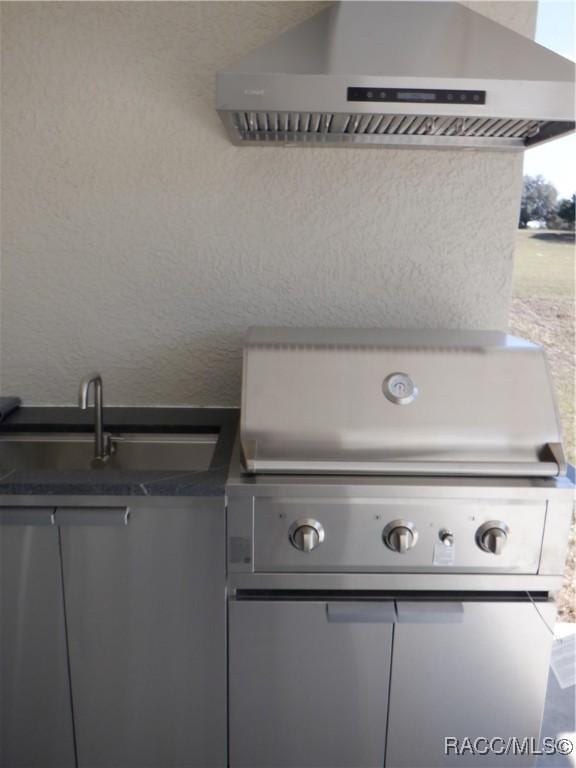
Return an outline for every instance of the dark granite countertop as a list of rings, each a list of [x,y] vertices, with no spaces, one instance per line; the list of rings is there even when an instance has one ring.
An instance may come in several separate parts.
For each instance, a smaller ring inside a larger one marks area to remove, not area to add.
[[[210,497],[223,495],[240,415],[238,409],[158,407],[105,407],[104,412],[106,430],[115,433],[123,432],[194,433],[218,433],[218,440],[209,469],[202,471],[157,471],[82,470],[68,471],[46,470],[25,471],[4,466],[0,469],[0,495],[44,495],[145,496]],[[21,407],[0,423],[0,436],[15,433],[91,432],[93,427],[92,409],[86,412],[74,407]]]

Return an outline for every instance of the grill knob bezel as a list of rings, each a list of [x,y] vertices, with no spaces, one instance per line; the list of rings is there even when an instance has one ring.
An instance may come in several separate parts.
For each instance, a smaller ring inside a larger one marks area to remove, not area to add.
[[[418,539],[418,531],[413,523],[405,520],[398,519],[389,523],[383,530],[382,537],[384,543],[388,549],[398,554],[404,554],[414,548]]]
[[[509,528],[503,521],[491,521],[486,522],[478,528],[476,535],[476,541],[479,547],[485,552],[496,556],[500,556],[508,542],[510,534]]]
[[[325,532],[321,523],[315,519],[311,518],[304,518],[296,521],[290,526],[289,533],[289,540],[293,547],[304,554],[310,553],[319,547],[323,542],[325,538]],[[307,535],[309,531],[313,534],[311,537]]]

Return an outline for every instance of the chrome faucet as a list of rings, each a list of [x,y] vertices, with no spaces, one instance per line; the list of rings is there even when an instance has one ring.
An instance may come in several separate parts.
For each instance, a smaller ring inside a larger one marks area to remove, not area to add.
[[[103,420],[103,387],[102,378],[99,373],[94,373],[81,381],[79,392],[79,407],[83,410],[87,410],[90,387],[92,384],[94,388],[94,419],[95,441],[95,461],[100,462],[105,461],[111,454],[109,436],[105,434]]]

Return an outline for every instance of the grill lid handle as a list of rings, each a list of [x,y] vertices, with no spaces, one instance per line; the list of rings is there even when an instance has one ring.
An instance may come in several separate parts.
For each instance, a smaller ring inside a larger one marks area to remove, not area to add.
[[[246,459],[246,468],[249,473],[276,474],[322,474],[420,476],[471,476],[494,477],[557,477],[566,476],[567,466],[560,443],[546,445],[546,450],[552,460],[531,461],[371,461],[335,460],[331,461],[313,460]]]

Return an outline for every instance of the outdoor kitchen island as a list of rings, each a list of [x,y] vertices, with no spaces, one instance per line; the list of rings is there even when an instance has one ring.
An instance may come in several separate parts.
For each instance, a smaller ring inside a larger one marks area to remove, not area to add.
[[[253,350],[263,378],[271,350],[286,355],[282,344],[258,343],[247,343],[241,438],[245,448],[241,456],[236,409],[106,408],[103,419],[117,448],[110,461],[149,462],[141,444],[193,443],[189,471],[81,469],[93,416],[74,408],[19,408],[0,427],[0,455],[14,458],[0,475],[1,719],[1,768],[226,768],[342,768],[534,765],[533,756],[463,755],[450,747],[468,736],[538,738],[545,696],[554,612],[550,596],[561,584],[572,490],[568,479],[552,476],[557,449],[540,456],[549,477],[429,476],[415,474],[406,449],[401,475],[318,470],[283,473],[276,462],[296,444],[315,450],[324,411],[311,412],[297,375],[283,376],[281,359],[273,362],[274,396],[254,384]],[[419,373],[411,392],[405,365],[388,370],[387,354],[371,341],[367,349],[347,343],[356,365],[341,367],[339,377],[328,377],[334,399],[349,375],[361,375],[363,355],[379,350],[377,401],[394,414],[411,413],[394,402],[424,400],[431,387]],[[314,370],[316,355],[328,360],[338,346],[305,345],[301,338],[289,351],[309,356],[302,377]],[[302,411],[278,438],[273,421],[290,415],[290,393],[277,382],[292,386]],[[342,461],[343,442],[313,460]],[[341,413],[361,424],[362,410],[347,407]],[[365,407],[371,410],[372,387],[369,378]],[[448,375],[447,366],[437,365],[438,376]],[[466,360],[465,348],[451,359]],[[377,432],[377,410],[369,420]],[[514,459],[530,458],[523,448]]]

